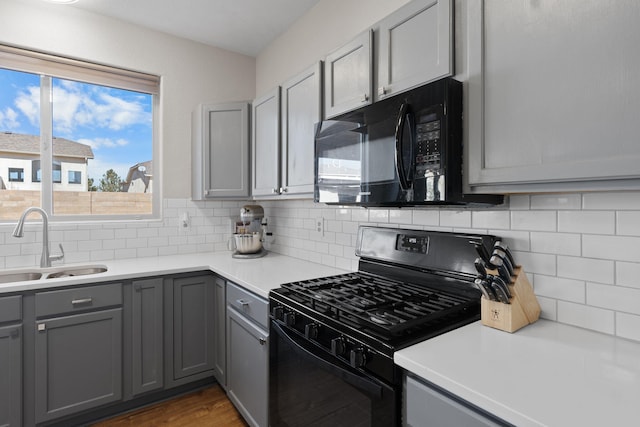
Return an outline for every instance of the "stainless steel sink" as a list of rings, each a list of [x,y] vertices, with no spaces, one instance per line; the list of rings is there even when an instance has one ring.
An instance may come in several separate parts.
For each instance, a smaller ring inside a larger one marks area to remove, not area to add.
[[[47,279],[67,277],[79,276],[96,274],[106,272],[108,267],[104,266],[80,266],[78,267],[70,267],[62,269],[52,272],[48,273],[46,277]]]
[[[33,280],[38,280],[42,277],[43,273],[36,271],[11,271],[7,272],[0,272],[0,284]]]
[[[43,268],[31,268],[11,270],[0,270],[0,284],[7,284],[17,282],[45,279],[51,279],[78,276],[91,275],[105,272],[109,269],[104,265],[79,265],[75,266],[66,266]]]

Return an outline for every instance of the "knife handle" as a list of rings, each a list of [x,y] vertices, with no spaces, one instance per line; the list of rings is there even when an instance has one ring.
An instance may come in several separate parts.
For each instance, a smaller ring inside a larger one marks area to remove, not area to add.
[[[500,286],[509,299],[512,295],[508,285],[503,279],[498,276],[491,276],[491,281],[499,286]]]
[[[506,244],[499,240],[494,243],[494,248],[498,248],[504,251],[507,257],[511,263],[514,268],[516,267],[516,264],[512,253],[510,249]]]
[[[509,298],[500,285],[499,285],[495,282],[491,282],[491,287],[494,292],[496,296],[498,301],[505,304],[510,304],[510,300]]]

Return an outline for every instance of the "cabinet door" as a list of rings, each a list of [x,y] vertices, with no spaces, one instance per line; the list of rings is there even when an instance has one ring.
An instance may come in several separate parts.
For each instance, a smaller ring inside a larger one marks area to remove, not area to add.
[[[173,279],[173,379],[180,379],[207,372],[213,375],[215,351],[214,347],[215,321],[214,315],[215,305],[215,290],[212,276],[199,276],[195,277]]]
[[[404,392],[404,414],[403,418],[405,427],[415,427],[427,425],[442,427],[494,427],[510,425],[487,415],[483,414],[462,402],[433,388],[426,384],[407,375]]]
[[[215,366],[215,376],[219,383],[224,387],[226,386],[226,283],[224,279],[216,276],[215,281]]]
[[[453,74],[453,0],[414,0],[379,22],[377,52],[377,99],[379,100],[405,90]]]
[[[252,130],[252,196],[258,196],[279,195],[280,181],[280,86],[269,93],[253,101]]]
[[[36,322],[35,351],[35,400],[36,422],[43,422],[115,401],[121,400],[122,393],[122,309],[112,309],[95,312],[41,320]]]
[[[18,427],[22,425],[22,327],[18,325],[0,327],[0,427]]]
[[[132,339],[131,352],[131,375],[132,393],[136,395],[162,388],[164,384],[163,379],[163,281],[159,278],[154,279],[134,281],[132,285],[131,330]]]
[[[356,38],[327,56],[324,63],[324,95],[325,117],[330,118],[359,107],[370,104],[372,100],[371,93],[372,88],[373,66],[372,40],[373,36],[373,30],[368,30]]]
[[[268,351],[267,338],[268,334],[249,321],[232,307],[227,307],[227,393],[236,407],[251,426],[268,426]]]
[[[202,104],[193,114],[192,145],[192,198],[197,201],[206,198],[243,197],[249,196],[249,116],[247,103],[226,103],[224,104]]]
[[[281,168],[282,176],[281,181],[283,194],[312,194],[314,189],[314,156],[315,124],[322,119],[321,98],[321,61],[282,85],[282,155]]]
[[[574,191],[619,188],[638,188],[640,153],[637,136],[640,132],[640,122],[634,112],[640,111],[640,80],[637,74],[628,71],[640,69],[640,53],[634,41],[640,39],[640,28],[637,24],[640,6],[637,2],[604,2],[597,0],[585,0],[518,2],[486,0],[466,3],[466,37],[468,68],[468,146],[469,182],[476,191],[509,192]],[[572,21],[567,25],[568,14]]]

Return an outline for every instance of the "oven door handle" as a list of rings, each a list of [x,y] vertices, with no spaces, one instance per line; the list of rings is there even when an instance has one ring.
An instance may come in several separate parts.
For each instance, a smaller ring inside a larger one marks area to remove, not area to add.
[[[375,398],[382,399],[383,387],[377,384],[373,381],[365,378],[333,364],[315,355],[307,349],[294,337],[290,335],[278,324],[274,320],[271,323],[275,332],[292,345],[297,354],[307,360],[315,364],[319,365],[324,369],[360,390],[365,392]]]

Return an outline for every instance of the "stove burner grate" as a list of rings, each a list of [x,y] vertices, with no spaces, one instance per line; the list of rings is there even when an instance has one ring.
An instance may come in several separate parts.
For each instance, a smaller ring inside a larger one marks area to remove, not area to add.
[[[410,283],[360,272],[356,272],[334,276],[289,283],[282,285],[287,291],[288,295],[304,305],[340,321],[345,321],[376,331],[382,336],[398,336],[413,328],[430,323],[438,319],[464,310],[477,302],[465,296],[420,284]]]

